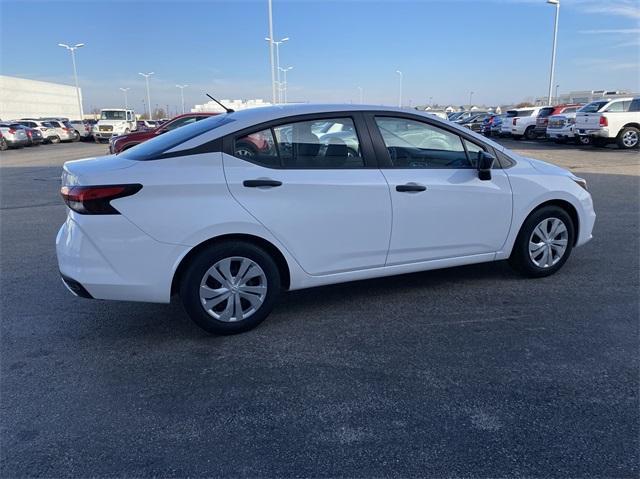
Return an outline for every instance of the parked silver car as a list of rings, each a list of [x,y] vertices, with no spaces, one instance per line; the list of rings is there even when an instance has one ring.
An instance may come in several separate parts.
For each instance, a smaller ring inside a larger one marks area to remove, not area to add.
[[[14,128],[11,124],[7,123],[0,123],[0,131],[7,147],[20,148],[28,144],[28,138],[25,130],[20,128]]]

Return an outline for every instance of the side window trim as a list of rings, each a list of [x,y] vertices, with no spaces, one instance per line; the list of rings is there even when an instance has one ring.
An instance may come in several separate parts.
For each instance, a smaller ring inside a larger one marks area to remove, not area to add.
[[[362,112],[356,111],[336,111],[336,112],[296,115],[277,119],[266,122],[228,134],[223,139],[223,152],[235,158],[234,145],[236,139],[269,129],[276,146],[280,163],[280,167],[274,167],[263,165],[246,158],[242,158],[242,160],[261,167],[269,169],[298,170],[318,170],[322,169],[343,170],[346,168],[318,168],[312,167],[289,168],[282,165],[282,159],[277,144],[274,128],[293,123],[326,119],[338,119],[345,118],[350,119],[353,123],[359,143],[360,151],[365,166],[358,168],[347,168],[348,169],[378,169],[379,167],[367,126],[363,117]]]

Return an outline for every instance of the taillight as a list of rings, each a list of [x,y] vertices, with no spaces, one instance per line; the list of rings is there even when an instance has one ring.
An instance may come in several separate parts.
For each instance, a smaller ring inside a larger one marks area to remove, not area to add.
[[[11,134],[15,134],[16,130],[12,128],[9,128],[8,133]]]
[[[608,121],[607,117],[603,116],[600,116],[599,121],[599,126],[603,127],[607,127],[608,125]]]
[[[518,118],[514,118],[512,121],[512,125],[514,125],[514,127],[517,123]]]
[[[63,186],[61,189],[61,194],[66,204],[74,211],[80,214],[120,214],[109,202],[115,199],[133,195],[142,189],[142,184],[127,184],[125,185],[85,186]]]

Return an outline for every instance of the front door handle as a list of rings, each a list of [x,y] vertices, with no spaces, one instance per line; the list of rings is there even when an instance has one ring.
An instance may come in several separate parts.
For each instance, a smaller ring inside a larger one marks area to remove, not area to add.
[[[257,179],[255,180],[247,180],[243,181],[243,186],[248,187],[278,187],[282,185],[281,181],[266,179]]]
[[[419,192],[427,190],[426,186],[414,183],[406,183],[408,184],[401,185],[397,185],[396,187],[396,191],[401,192]]]

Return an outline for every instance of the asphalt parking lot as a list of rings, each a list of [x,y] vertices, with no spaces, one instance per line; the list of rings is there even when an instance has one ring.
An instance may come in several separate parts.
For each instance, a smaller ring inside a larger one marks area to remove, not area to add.
[[[160,305],[86,300],[72,297],[59,281],[54,246],[55,235],[66,214],[57,191],[63,161],[104,153],[107,146],[88,143],[49,145],[0,153],[1,318],[0,323],[1,477],[188,477],[214,476],[235,477],[374,477],[637,477],[639,472],[639,397],[640,159],[637,152],[526,142],[504,141],[519,152],[567,167],[588,180],[598,214],[593,241],[575,251],[558,275],[538,280],[522,279],[501,262],[290,292],[259,329],[232,337],[209,337],[191,322],[178,304]]]

